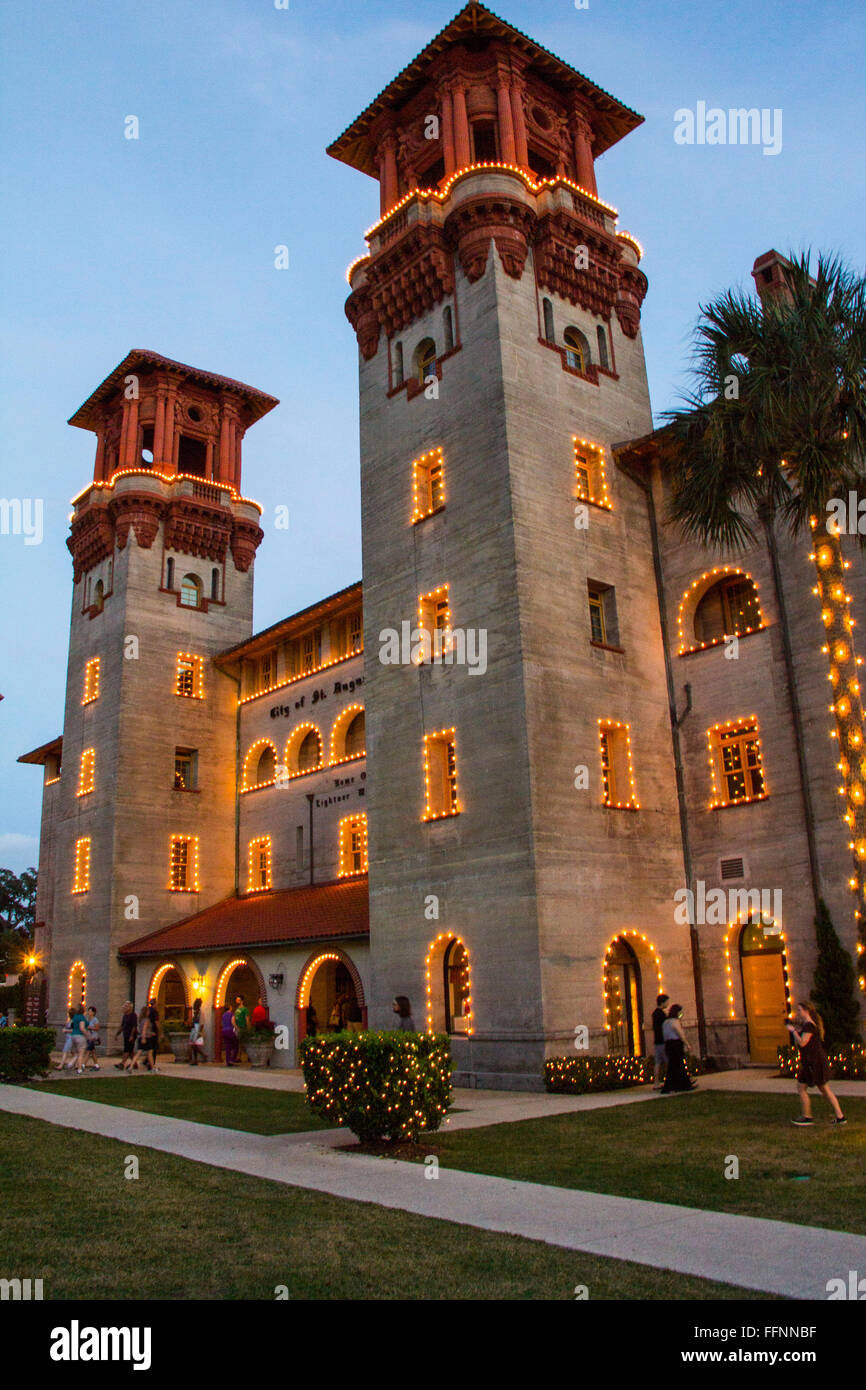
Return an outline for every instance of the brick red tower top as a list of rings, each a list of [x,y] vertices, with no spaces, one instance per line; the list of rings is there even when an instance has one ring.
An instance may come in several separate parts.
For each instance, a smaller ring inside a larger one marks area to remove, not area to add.
[[[642,123],[643,118],[482,5],[470,2],[392,82],[328,149],[329,155],[380,180],[382,215],[413,189],[436,187],[459,170],[480,163],[500,163],[519,167],[542,178],[565,175],[596,196],[594,159]]]

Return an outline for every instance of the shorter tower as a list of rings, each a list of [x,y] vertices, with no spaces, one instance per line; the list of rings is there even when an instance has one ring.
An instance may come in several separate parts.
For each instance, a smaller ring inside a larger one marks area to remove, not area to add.
[[[74,499],[69,544],[75,566],[61,772],[47,808],[55,885],[40,944],[49,972],[49,1022],[62,1023],[67,1003],[84,997],[114,1019],[131,990],[127,970],[116,961],[117,948],[136,934],[165,925],[233,892],[236,885],[235,791],[237,684],[211,661],[215,655],[251,635],[254,556],[261,537],[259,505],[241,496],[241,446],[246,429],[278,403],[274,398],[236,381],[175,362],[149,351],[134,350],[103,382],[69,422],[98,436],[94,480]],[[59,774],[60,748],[52,744],[46,781]]]

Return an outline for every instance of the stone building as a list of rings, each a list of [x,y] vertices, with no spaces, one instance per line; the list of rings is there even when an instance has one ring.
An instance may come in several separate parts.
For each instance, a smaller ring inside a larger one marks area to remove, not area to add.
[[[484,1086],[537,1087],[548,1055],[647,1051],[649,1016],[660,988],[683,1005],[692,1037],[720,1060],[773,1058],[790,989],[808,989],[814,964],[814,882],[819,884],[849,949],[856,948],[847,829],[840,818],[826,708],[827,665],[804,541],[780,544],[805,728],[805,786],[811,789],[811,854],[773,586],[764,554],[711,556],[665,523],[665,449],[653,432],[641,336],[642,250],[597,189],[594,162],[643,118],[479,4],[469,4],[342,134],[328,153],[380,181],[380,217],[350,272],[347,314],[359,341],[363,586],[357,585],[252,636],[253,555],[261,537],[256,506],[241,495],[243,431],[277,402],[257,390],[147,353],[131,353],[71,421],[98,434],[95,480],[76,501],[70,541],[76,576],[62,759],[60,739],[25,757],[47,767],[38,911],[53,1024],[82,990],[113,1018],[130,992],[180,1017],[201,996],[214,1034],[225,999],[262,1000],[287,1032],[277,1060],[289,1066],[312,1015],[325,1027],[341,999],[372,1027],[388,1027],[396,994],[410,998],[417,1026],[449,1031],[458,1079]],[[847,581],[855,602],[866,598],[854,543]]]

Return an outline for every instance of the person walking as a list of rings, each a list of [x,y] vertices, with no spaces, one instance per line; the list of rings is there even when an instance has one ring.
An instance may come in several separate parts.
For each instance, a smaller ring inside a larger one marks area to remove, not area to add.
[[[662,1082],[662,1069],[666,1067],[666,1054],[663,1029],[666,1017],[665,1006],[669,1001],[669,995],[660,992],[657,997],[656,1007],[653,1011],[651,1017],[653,1032],[654,1056],[654,1090],[661,1090]]]
[[[150,1011],[148,1005],[144,1005],[139,1013],[137,1031],[136,1050],[131,1070],[138,1072],[141,1064],[146,1070],[151,1071],[150,1054],[150,1036],[153,1026],[150,1019]]]
[[[353,994],[349,999],[347,1003],[345,1012],[346,1018],[346,1028],[349,1033],[359,1033],[363,1031],[363,1018],[362,1011],[358,1003],[356,996]]]
[[[133,1001],[128,1000],[124,1003],[120,1026],[115,1033],[114,1038],[122,1036],[122,1058],[120,1062],[115,1064],[115,1068],[129,1072],[132,1068],[135,1049],[135,1043],[138,1033],[138,1018],[135,1012]]]
[[[60,1060],[56,1065],[56,1071],[63,1071],[65,1064],[64,1059],[69,1057],[71,1063],[71,1055],[73,1050],[72,1035],[72,1020],[75,1015],[75,1009],[70,1006],[67,1011],[67,1021],[63,1028],[64,1040]]]
[[[336,998],[329,1016],[329,1028],[332,1033],[339,1033],[343,1028],[343,1009],[344,1003],[342,995]]]
[[[204,1064],[204,1026],[201,1013],[202,1005],[202,998],[196,998],[193,1007],[189,1039],[190,1043],[189,1061],[192,1066]]]
[[[785,1025],[799,1050],[799,1062],[797,1081],[801,1107],[801,1115],[791,1121],[796,1126],[809,1126],[815,1123],[811,1111],[811,1100],[808,1093],[810,1087],[816,1087],[829,1103],[834,1112],[833,1125],[845,1125],[847,1121],[838,1100],[829,1085],[830,1071],[827,1055],[823,1046],[824,1032],[823,1021],[814,1005],[808,1002],[796,1004],[794,1021],[788,1020]]]
[[[682,1006],[674,1003],[669,1010],[663,1026],[663,1033],[667,1065],[666,1075],[661,1094],[684,1093],[698,1088],[690,1079],[685,1066],[685,1037],[681,1022],[683,1011]]]
[[[397,1030],[415,1032],[415,1026],[412,1018],[410,1002],[407,996],[396,996],[393,1001],[392,1007],[392,1011],[398,1015],[396,1026]]]
[[[100,1070],[96,1057],[96,1049],[100,1041],[100,1032],[101,1026],[94,1006],[89,1006],[86,1012],[86,1039],[84,1055],[82,1062],[82,1070]]]
[[[238,1031],[234,1014],[230,1006],[226,1005],[221,1018],[221,1035],[225,1061],[225,1065],[229,1067],[236,1064],[238,1053]]]
[[[157,1056],[159,1041],[159,1023],[160,1017],[157,1007],[156,998],[150,998],[148,1005],[148,1018],[150,1025],[150,1030],[148,1034],[148,1049],[150,1065],[149,1070],[157,1073]]]
[[[81,1074],[83,1067],[84,1052],[87,1038],[87,1016],[82,1005],[72,1015],[71,1024],[72,1055],[71,1063],[77,1074]]]
[[[316,1036],[318,1029],[318,1022],[316,1010],[312,1004],[309,1004],[306,1010],[306,1036]]]

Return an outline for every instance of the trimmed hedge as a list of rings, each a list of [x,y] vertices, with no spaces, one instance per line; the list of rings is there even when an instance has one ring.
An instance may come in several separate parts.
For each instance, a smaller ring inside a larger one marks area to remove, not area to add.
[[[48,1074],[51,1053],[55,1044],[55,1034],[53,1029],[34,1027],[8,1027],[0,1029],[0,1082],[11,1083],[26,1081],[35,1075],[44,1076]]]
[[[385,1139],[417,1141],[421,1133],[439,1129],[451,1099],[451,1059],[449,1038],[443,1035],[397,1031],[317,1035],[303,1040],[298,1048],[311,1110],[322,1119],[350,1128],[364,1143]]]
[[[852,1044],[827,1054],[832,1080],[859,1080],[866,1079],[866,1044]],[[782,1076],[796,1079],[799,1063],[799,1049],[793,1045],[778,1048],[779,1067]]]
[[[653,1058],[646,1057],[591,1057],[555,1057],[545,1061],[544,1076],[545,1087],[548,1092],[572,1094],[615,1090],[652,1083],[654,1074]],[[687,1054],[686,1068],[690,1077],[706,1072],[706,1064]]]

